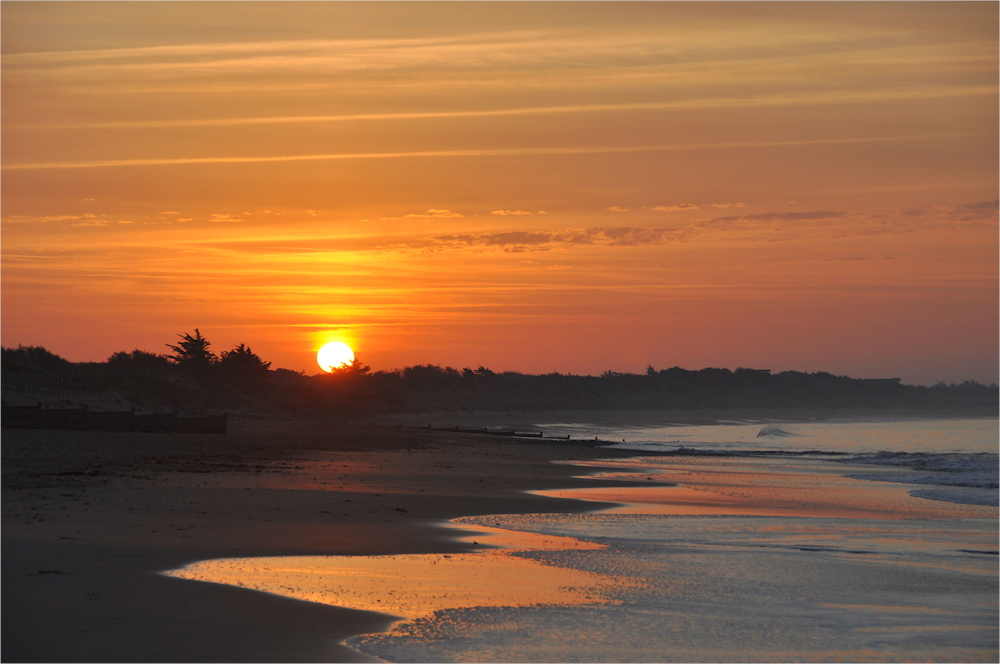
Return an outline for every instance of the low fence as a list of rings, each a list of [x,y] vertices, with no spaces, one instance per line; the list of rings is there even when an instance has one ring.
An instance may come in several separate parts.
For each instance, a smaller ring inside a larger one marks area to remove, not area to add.
[[[0,422],[4,428],[73,429],[109,431],[162,432],[179,432],[225,434],[227,430],[227,415],[182,417],[176,412],[164,414],[135,414],[134,409],[127,411],[91,411],[85,406],[74,408],[46,409],[39,404],[32,406],[3,406]]]
[[[91,382],[85,385],[73,384],[68,384],[63,380],[40,377],[36,375],[11,371],[2,371],[0,375],[0,384],[3,390],[29,394],[70,397],[78,397],[111,394],[110,386],[102,383],[96,383]]]

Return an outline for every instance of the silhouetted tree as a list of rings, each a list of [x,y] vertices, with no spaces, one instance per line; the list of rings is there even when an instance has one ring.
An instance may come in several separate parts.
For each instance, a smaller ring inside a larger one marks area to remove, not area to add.
[[[262,384],[269,374],[270,362],[265,362],[247,346],[241,343],[232,350],[223,352],[220,357],[218,363],[219,368],[226,377],[232,379],[253,384]]]
[[[178,345],[165,344],[176,353],[168,357],[181,368],[193,375],[202,378],[208,375],[212,367],[218,360],[215,354],[209,350],[210,342],[201,335],[200,331],[196,328],[193,335],[187,334],[177,335],[182,338]]]
[[[370,366],[363,364],[357,356],[350,362],[339,366],[332,369],[329,373],[334,376],[343,377],[359,377],[367,374],[370,370]]]

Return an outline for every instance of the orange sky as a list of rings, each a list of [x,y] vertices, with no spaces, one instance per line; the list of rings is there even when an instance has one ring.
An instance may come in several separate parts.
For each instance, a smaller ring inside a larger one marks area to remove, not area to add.
[[[168,352],[165,344],[198,326],[219,352],[242,342],[278,366],[315,373],[314,351],[326,340],[346,340],[376,370],[424,362],[540,373],[716,366],[823,371],[862,377],[902,377],[906,382],[998,381],[998,19],[996,3],[114,3],[2,3],[2,344],[42,345],[72,361],[103,360],[117,350]]]

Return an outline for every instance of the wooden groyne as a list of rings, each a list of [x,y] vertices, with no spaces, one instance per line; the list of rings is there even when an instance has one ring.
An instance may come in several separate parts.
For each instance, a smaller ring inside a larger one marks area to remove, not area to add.
[[[134,409],[126,411],[90,411],[87,407],[47,409],[38,404],[33,406],[3,406],[0,422],[4,428],[63,429],[140,432],[180,432],[227,434],[227,415],[203,416],[181,416],[176,412],[161,414],[137,414]]]

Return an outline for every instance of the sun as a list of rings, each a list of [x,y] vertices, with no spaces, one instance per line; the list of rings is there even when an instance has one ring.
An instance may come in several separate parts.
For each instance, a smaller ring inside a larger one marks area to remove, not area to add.
[[[317,361],[319,365],[324,371],[329,372],[349,364],[354,361],[355,357],[354,353],[350,347],[344,343],[335,341],[328,343],[321,347],[317,354]]]

